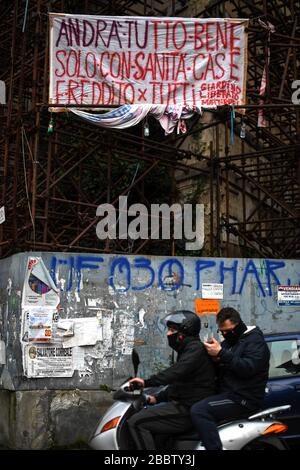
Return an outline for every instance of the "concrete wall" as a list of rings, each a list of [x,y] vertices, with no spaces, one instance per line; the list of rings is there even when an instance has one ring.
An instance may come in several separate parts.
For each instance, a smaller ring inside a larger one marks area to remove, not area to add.
[[[11,392],[10,392],[6,390],[0,390],[0,449],[2,445],[3,446],[9,446],[10,438],[10,400]]]
[[[111,393],[100,391],[83,391],[78,389],[73,391],[59,390],[55,391],[47,390],[25,391],[12,392],[0,390],[0,447],[20,449],[77,448],[87,448],[87,443],[98,422],[99,418],[112,403]]]
[[[161,320],[170,310],[184,308],[194,310],[194,301],[202,296],[202,282],[224,283],[224,297],[220,302],[221,307],[229,305],[240,311],[246,323],[260,326],[264,332],[296,331],[300,329],[299,307],[277,306],[277,285],[299,285],[300,275],[300,260],[282,260],[207,258],[179,258],[80,254],[64,253],[21,253],[0,261],[0,332],[6,346],[6,365],[0,365],[0,403],[0,445],[9,442],[11,447],[26,448],[46,448],[50,446],[71,444],[87,438],[101,412],[111,399],[109,394],[99,391],[101,385],[105,387],[116,387],[133,373],[131,354],[133,347],[138,352],[141,360],[139,375],[146,376],[168,365],[170,361],[170,350],[166,344],[164,327]],[[81,369],[75,369],[72,377],[27,378],[24,373],[22,353],[27,345],[26,340],[21,334],[24,313],[22,309],[22,294],[28,256],[40,257],[59,289],[60,303],[58,312],[60,319],[97,318],[103,334],[97,344],[78,347],[83,354]],[[215,316],[208,316],[203,319],[202,338],[212,331],[216,335]]]
[[[2,388],[13,390],[55,389],[99,389],[100,384],[115,386],[132,374],[131,353],[134,346],[142,360],[140,374],[147,375],[169,361],[169,351],[164,337],[165,331],[161,320],[170,310],[184,308],[194,310],[194,300],[201,297],[201,286],[203,282],[219,282],[224,284],[224,299],[220,301],[221,306],[231,305],[240,311],[246,323],[259,325],[265,332],[293,331],[300,328],[298,307],[277,307],[277,284],[299,285],[300,275],[300,260],[280,260],[207,258],[180,258],[74,254],[48,253],[30,253],[30,257],[40,255],[60,290],[60,300],[59,317],[64,318],[85,318],[98,316],[103,330],[103,338],[94,345],[84,347],[84,369],[79,373],[75,370],[73,378],[25,378],[23,372],[21,327],[22,317],[21,298],[28,254],[22,253],[0,261],[1,297],[0,332],[6,344],[6,366],[2,367],[1,384]],[[208,317],[208,330],[214,330],[214,317]],[[207,328],[203,328],[202,335],[208,334]]]

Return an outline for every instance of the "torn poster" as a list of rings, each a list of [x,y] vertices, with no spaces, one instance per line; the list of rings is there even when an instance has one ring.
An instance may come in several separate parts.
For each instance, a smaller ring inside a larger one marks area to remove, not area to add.
[[[27,261],[26,270],[24,280],[22,299],[22,313],[21,336],[21,341],[23,353],[23,364],[24,372],[30,367],[30,377],[41,376],[45,377],[45,371],[48,367],[48,362],[46,367],[41,365],[42,355],[40,352],[41,343],[47,343],[55,341],[55,322],[52,322],[58,313],[57,308],[60,301],[58,290],[53,281],[50,274],[41,258],[35,257],[29,257]],[[36,357],[34,361],[27,355],[28,347],[30,347],[31,357],[36,350]],[[53,373],[61,374],[54,366],[52,372],[49,365],[50,374],[49,377],[54,377]],[[56,375],[59,376],[73,376],[68,368],[67,375]],[[55,360],[55,365],[61,361],[58,356]],[[44,372],[40,372],[41,368]]]
[[[74,323],[74,335],[69,337],[63,337],[63,347],[65,348],[77,346],[82,346],[95,345],[97,341],[102,341],[103,337],[102,326],[101,326],[97,317],[86,317],[84,318],[71,319]]]
[[[73,359],[74,369],[80,371],[85,369],[85,359],[84,361],[85,356],[85,352],[84,348],[79,346],[76,346],[72,348],[73,354]]]
[[[72,348],[63,348],[58,345],[44,346],[46,345],[26,345],[24,349],[24,373],[29,378],[60,377],[72,377],[74,372],[73,359],[73,353]]]
[[[55,308],[58,306],[60,299],[58,292],[58,290],[53,281],[50,274],[41,258],[37,258],[29,257],[28,259],[23,289],[22,302],[22,307],[35,306],[50,306]]]
[[[57,336],[60,337],[66,337],[73,336],[74,334],[74,320],[62,319],[57,322]]]

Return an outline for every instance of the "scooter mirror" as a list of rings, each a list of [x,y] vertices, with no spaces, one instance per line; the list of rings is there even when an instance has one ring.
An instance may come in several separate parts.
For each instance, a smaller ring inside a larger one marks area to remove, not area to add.
[[[140,361],[139,356],[137,352],[133,347],[131,357],[134,370],[134,376],[136,377],[137,375],[138,367],[140,363]]]

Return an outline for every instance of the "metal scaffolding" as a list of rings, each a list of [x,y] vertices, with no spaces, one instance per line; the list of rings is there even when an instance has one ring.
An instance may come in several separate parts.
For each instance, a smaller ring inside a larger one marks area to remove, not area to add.
[[[0,4],[0,78],[6,85],[6,105],[0,105],[0,143],[1,167],[0,206],[5,205],[6,221],[0,225],[0,256],[4,257],[19,251],[40,250],[159,254],[184,254],[177,241],[155,240],[99,240],[96,235],[96,207],[105,202],[116,204],[120,195],[130,195],[130,203],[139,201],[149,206],[153,202],[176,202],[185,183],[195,188],[203,181],[207,190],[206,243],[200,254],[207,256],[253,256],[275,258],[298,258],[300,251],[300,149],[299,106],[292,103],[292,82],[297,79],[300,61],[300,3],[293,0],[178,1],[150,0],[93,1],[41,0],[2,0]],[[165,136],[157,123],[151,121],[151,137],[144,137],[142,125],[123,131],[101,129],[66,113],[54,114],[54,133],[47,133],[50,117],[48,109],[48,11],[83,14],[215,17],[237,17],[250,18],[246,114],[236,117],[234,146],[230,141],[230,109],[209,110],[201,117],[192,118],[188,123],[188,132],[182,136]],[[270,63],[266,75],[266,91],[263,97],[259,95],[261,79],[268,55],[270,49]],[[269,38],[268,31],[262,27],[261,21],[274,23],[275,31]],[[263,112],[268,127],[257,127],[258,112]],[[190,146],[190,141],[207,142],[205,150]],[[240,140],[241,125],[246,125],[246,136]]]

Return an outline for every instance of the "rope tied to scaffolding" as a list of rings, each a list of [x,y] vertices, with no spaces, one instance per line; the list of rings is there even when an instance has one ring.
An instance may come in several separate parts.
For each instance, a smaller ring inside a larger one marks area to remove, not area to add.
[[[28,140],[25,129],[23,124],[22,123],[21,130],[21,143],[22,157],[23,163],[24,179],[26,195],[27,202],[28,208],[29,213],[33,229],[33,242],[35,247],[36,236],[35,229],[35,223],[33,217],[30,203],[29,190],[27,176],[26,160],[25,149],[25,143],[26,143],[28,150],[30,156],[33,163],[37,163],[36,162],[33,157],[32,153]]]

